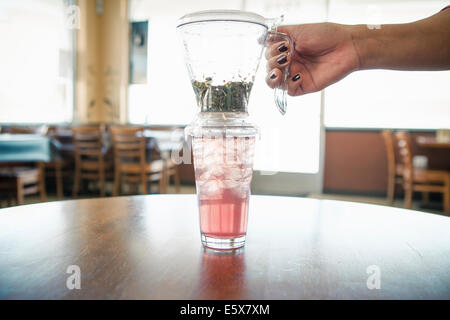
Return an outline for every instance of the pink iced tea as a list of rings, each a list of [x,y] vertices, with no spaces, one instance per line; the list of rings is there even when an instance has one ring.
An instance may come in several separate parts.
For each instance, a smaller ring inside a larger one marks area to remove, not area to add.
[[[248,211],[254,152],[255,137],[194,137],[192,141],[197,191],[199,203],[200,219],[200,226],[203,244],[218,249],[229,249],[244,246],[247,227]]]

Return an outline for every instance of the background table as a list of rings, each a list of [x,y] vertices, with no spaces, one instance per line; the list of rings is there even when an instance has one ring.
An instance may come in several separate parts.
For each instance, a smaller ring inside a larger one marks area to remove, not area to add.
[[[163,131],[165,130],[152,130],[146,129],[143,133],[144,137],[156,139],[157,143],[157,147],[159,151],[164,152],[178,151],[183,148],[184,140],[184,130]]]
[[[450,157],[450,142],[445,142],[437,141],[436,137],[424,136],[419,136],[416,140],[419,149],[411,152],[427,156],[428,161],[427,166],[428,169],[437,170],[445,170],[450,171],[450,164],[448,160]]]
[[[247,244],[245,249],[228,253],[219,253],[203,249],[200,242],[196,199],[194,195],[152,195],[66,201],[24,206],[0,210],[0,299],[24,298],[31,299],[300,299],[307,298],[336,299],[419,299],[450,298],[450,219],[446,217],[395,208],[346,202],[283,197],[253,196],[251,200]],[[81,290],[67,290],[67,267],[76,264],[81,268]],[[367,289],[368,267],[376,265],[381,272],[381,289]]]
[[[422,147],[431,148],[450,149],[450,142],[442,142],[438,141],[435,137],[431,137],[419,136],[417,139],[417,144]]]
[[[37,134],[11,134],[5,133],[0,135],[0,162],[36,162],[40,161],[47,162],[51,160],[50,138]]]

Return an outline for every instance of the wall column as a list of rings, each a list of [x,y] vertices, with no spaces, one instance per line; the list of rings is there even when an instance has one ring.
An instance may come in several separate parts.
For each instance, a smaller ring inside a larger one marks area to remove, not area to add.
[[[77,0],[80,8],[80,28],[77,32],[77,67],[76,90],[75,123],[96,123],[100,122],[127,123],[127,98],[129,71],[129,33],[128,10],[128,0],[109,0],[105,1],[89,0]]]

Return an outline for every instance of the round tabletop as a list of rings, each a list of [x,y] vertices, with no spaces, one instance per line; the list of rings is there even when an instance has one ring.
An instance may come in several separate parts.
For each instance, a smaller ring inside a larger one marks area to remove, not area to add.
[[[7,299],[446,299],[450,298],[450,221],[448,217],[389,207],[340,201],[320,200],[293,197],[251,196],[246,247],[237,251],[219,252],[203,248],[200,239],[196,195],[149,195],[138,196],[75,200],[21,206],[0,210],[0,299]]]

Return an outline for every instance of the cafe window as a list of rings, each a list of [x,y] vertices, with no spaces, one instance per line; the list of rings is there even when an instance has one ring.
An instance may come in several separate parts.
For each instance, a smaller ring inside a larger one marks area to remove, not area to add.
[[[325,89],[325,104],[324,121],[326,127],[359,128],[395,128],[428,129],[450,128],[450,96],[448,92],[448,88],[450,81],[450,71],[407,71],[370,70],[352,73],[341,81]],[[372,28],[376,28],[378,24],[405,23],[425,18],[438,12],[447,5],[448,1],[429,0],[425,1],[399,0],[384,1],[374,0],[330,0],[328,11],[328,20],[336,23],[353,24],[367,24]]]
[[[70,18],[72,1],[54,0],[1,0],[0,5],[0,38],[2,43],[0,53],[0,123],[47,123],[68,122],[72,121],[74,83],[73,79],[74,57],[74,31],[68,23]]]

